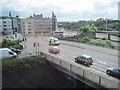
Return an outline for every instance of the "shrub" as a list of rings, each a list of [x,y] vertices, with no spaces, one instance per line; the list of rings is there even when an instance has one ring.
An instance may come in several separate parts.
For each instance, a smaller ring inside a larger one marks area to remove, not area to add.
[[[46,58],[41,56],[34,56],[30,57],[19,58],[13,59],[2,59],[2,72],[20,72],[21,71],[30,69],[36,67],[34,66],[38,66],[40,64],[45,64],[46,60]]]
[[[105,40],[105,42],[107,45],[111,45],[113,43],[109,40]]]
[[[97,44],[96,42],[96,44],[100,46],[103,46],[103,48],[106,44],[104,40],[100,39],[96,39]]]
[[[87,36],[85,37],[80,41],[83,43],[91,42],[90,41],[90,40]]]

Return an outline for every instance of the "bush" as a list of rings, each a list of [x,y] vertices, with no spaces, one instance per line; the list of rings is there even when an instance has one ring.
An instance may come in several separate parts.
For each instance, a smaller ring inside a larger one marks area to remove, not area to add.
[[[107,45],[111,45],[113,43],[109,40],[105,40],[105,42]]]
[[[90,42],[90,40],[87,36],[85,37],[81,40],[82,43],[86,43]]]
[[[10,40],[6,38],[4,38],[2,42],[2,48],[15,48],[20,49],[21,47],[19,43],[20,43],[20,40],[19,39],[15,41],[16,40]]]
[[[26,70],[33,68],[38,65],[41,64],[45,64],[46,60],[46,58],[41,56],[34,56],[30,57],[21,58],[11,59],[2,59],[2,72],[18,72]]]
[[[100,39],[96,39],[96,43],[97,41],[96,45],[103,46],[104,48],[106,44],[104,40]]]

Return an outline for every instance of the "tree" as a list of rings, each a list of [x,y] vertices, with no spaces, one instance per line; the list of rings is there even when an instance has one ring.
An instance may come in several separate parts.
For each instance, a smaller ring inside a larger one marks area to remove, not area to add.
[[[93,23],[90,28],[90,32],[95,32],[93,33],[98,32],[97,28]]]

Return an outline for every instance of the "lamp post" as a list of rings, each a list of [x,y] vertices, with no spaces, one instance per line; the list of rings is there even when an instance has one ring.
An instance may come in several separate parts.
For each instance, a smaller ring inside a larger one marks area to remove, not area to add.
[[[107,25],[108,21],[107,20],[108,12],[106,12],[106,32],[107,30]]]

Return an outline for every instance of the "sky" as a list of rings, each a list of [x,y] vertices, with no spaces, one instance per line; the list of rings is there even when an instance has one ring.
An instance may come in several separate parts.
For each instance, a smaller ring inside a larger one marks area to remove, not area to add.
[[[118,3],[120,0],[2,0],[2,1],[0,0],[0,16],[7,16],[9,15],[9,11],[11,11],[13,17],[17,15],[21,18],[26,18],[35,13],[37,15],[42,13],[44,17],[51,17],[52,15],[52,11],[54,11],[55,16],[56,14],[57,20],[58,22],[62,21],[66,22],[65,21],[75,22],[81,20],[95,20],[99,18],[105,18],[103,19],[110,18],[108,19],[118,20]]]

